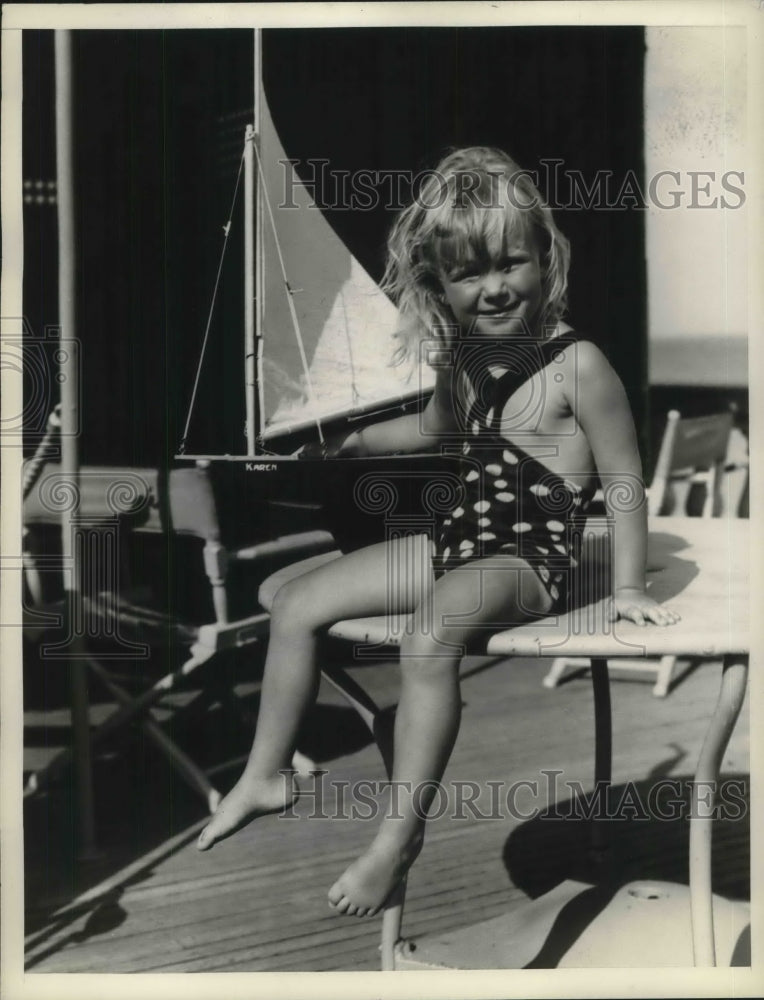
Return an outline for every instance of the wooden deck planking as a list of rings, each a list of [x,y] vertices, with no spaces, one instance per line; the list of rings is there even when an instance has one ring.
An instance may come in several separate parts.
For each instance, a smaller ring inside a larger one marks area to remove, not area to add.
[[[218,896],[211,911],[208,897],[197,896],[185,910],[185,919],[176,916],[180,901],[174,899],[146,910],[134,896],[130,901],[130,917],[138,929],[129,934],[114,931],[79,947],[79,961],[89,969],[94,961],[115,971],[158,970],[165,966],[168,949],[194,954],[199,961],[207,955],[212,962],[243,947],[254,961],[275,956],[295,943],[302,949],[316,942],[326,944],[338,938],[338,923],[352,925],[343,929],[343,936],[362,934],[362,921],[346,921],[331,912],[324,902],[326,882],[320,871],[298,892],[279,892],[277,903],[289,920],[280,928],[253,907],[253,889],[258,887],[254,868],[249,879],[237,892],[222,891],[226,904],[222,913]],[[481,884],[480,876],[487,866],[478,858],[462,868],[443,885],[443,857],[434,878],[412,879],[408,907],[423,905],[425,913],[445,909],[449,911],[459,902],[473,911],[479,900],[470,889]],[[492,879],[494,902],[498,910],[506,901],[506,890],[510,887],[505,876],[503,886]],[[260,888],[264,893],[269,888],[261,882]],[[129,949],[130,956],[126,963],[124,952]]]
[[[332,880],[371,838],[376,824],[357,820],[284,820],[268,816],[202,856],[191,843],[152,869],[150,876],[127,887],[117,902],[127,917],[114,929],[84,937],[84,916],[46,944],[50,954],[33,967],[35,972],[65,972],[377,969],[379,922],[337,917],[326,907],[325,892]],[[553,692],[541,688],[545,662],[517,661],[467,675],[463,683],[464,725],[446,781],[541,779],[541,768],[564,768],[562,779],[575,780],[592,787],[593,725],[590,681],[576,678]],[[524,889],[513,884],[502,857],[511,834],[525,825],[513,819],[453,822],[445,818],[431,823],[425,850],[411,873],[404,926],[407,936],[445,930],[499,914],[509,903],[524,896]],[[719,665],[706,664],[694,672],[664,701],[652,698],[649,684],[616,681],[613,685],[614,739],[614,778],[616,785],[665,775],[689,780],[716,695]],[[676,881],[686,881],[686,854],[681,837],[665,838],[654,824],[630,825],[628,870],[650,865],[657,853]],[[732,835],[717,839],[713,873],[738,894],[747,879],[745,822],[738,822]],[[376,748],[367,746],[329,763],[331,780],[383,779]],[[566,824],[551,824],[532,849],[524,842],[522,861],[542,873],[557,842]],[[747,713],[745,708],[724,763],[725,772],[747,774]],[[389,697],[390,672],[380,667],[363,667],[356,675]],[[322,701],[338,704],[333,693],[322,691]],[[296,810],[304,815],[309,804],[302,800]],[[45,953],[45,942],[35,952]]]
[[[323,952],[330,953],[360,944],[371,942],[369,950],[373,955],[378,944],[379,921],[344,920],[334,914],[319,920],[306,918],[285,934],[263,932],[259,928],[242,932],[242,922],[233,916],[198,927],[199,937],[185,937],[175,931],[165,935],[164,946],[153,949],[151,956],[132,954],[128,959],[117,949],[105,949],[102,958],[107,960],[110,971],[189,971],[197,966],[206,970],[223,969],[230,964],[241,961],[250,962],[253,969],[279,970],[281,956],[289,956],[291,961],[303,962],[309,953]],[[441,929],[446,912],[450,914],[449,926],[453,927],[454,916],[467,922],[475,919],[475,903],[479,903],[482,915],[498,915],[507,904],[507,894],[496,888],[487,893],[485,899],[464,892],[466,885],[444,892],[441,900],[429,892],[419,907],[418,932]],[[176,959],[167,961],[169,943]],[[181,954],[187,957],[180,964],[176,957]],[[348,925],[338,929],[337,923]]]

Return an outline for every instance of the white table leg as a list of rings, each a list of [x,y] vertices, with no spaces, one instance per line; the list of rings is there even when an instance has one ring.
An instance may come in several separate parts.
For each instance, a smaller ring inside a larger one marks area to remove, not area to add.
[[[402,881],[388,900],[383,911],[381,942],[381,971],[396,971],[396,952],[401,943],[401,929],[406,888],[406,877]]]
[[[711,860],[712,825],[716,790],[723,756],[742,705],[746,689],[748,670],[748,657],[741,654],[736,655],[728,654],[724,659],[719,697],[702,748],[693,785],[690,821],[690,894],[694,964],[703,967],[716,965],[712,903]]]
[[[388,778],[392,780],[393,756],[393,726],[391,717],[380,710],[371,697],[341,668],[325,666],[322,670],[322,676],[334,686],[353,707],[370,731],[381,754]],[[405,877],[388,900],[383,912],[381,943],[381,971],[394,971],[396,948],[400,941],[403,910],[406,888]]]
[[[607,798],[611,781],[612,763],[612,729],[611,706],[608,667],[606,658],[593,658],[591,660],[591,672],[594,700],[595,732],[595,796],[599,796],[600,787],[605,786],[601,801],[607,815]],[[591,849],[600,855],[609,848],[606,814],[603,818],[594,817],[591,829]]]

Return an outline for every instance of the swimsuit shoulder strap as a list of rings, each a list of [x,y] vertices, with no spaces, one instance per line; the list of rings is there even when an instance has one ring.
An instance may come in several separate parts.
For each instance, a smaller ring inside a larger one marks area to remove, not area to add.
[[[580,339],[571,331],[562,335],[543,341],[518,344],[512,360],[510,369],[497,380],[493,390],[492,399],[493,414],[490,427],[497,432],[500,428],[502,412],[509,398],[534,375],[548,366],[563,349]]]

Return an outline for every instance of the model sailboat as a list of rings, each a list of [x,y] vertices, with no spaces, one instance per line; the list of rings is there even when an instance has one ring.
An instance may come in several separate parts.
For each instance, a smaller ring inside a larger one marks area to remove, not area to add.
[[[290,452],[290,434],[314,428],[319,440],[323,440],[323,422],[375,410],[408,399],[434,383],[430,369],[414,372],[406,366],[391,366],[398,310],[333,230],[314,200],[309,174],[317,168],[315,164],[299,164],[289,158],[274,123],[262,84],[261,30],[255,30],[255,122],[245,131],[241,178],[244,189],[244,376],[247,418],[246,447],[231,441],[231,456]],[[306,172],[305,182],[297,175],[298,166]]]

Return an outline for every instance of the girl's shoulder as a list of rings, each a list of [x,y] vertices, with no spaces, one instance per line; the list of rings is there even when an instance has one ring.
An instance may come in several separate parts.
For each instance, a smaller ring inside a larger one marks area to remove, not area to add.
[[[564,325],[563,329],[549,342],[557,348],[554,356],[556,361],[563,367],[575,366],[576,374],[581,375],[596,374],[601,371],[609,369],[610,365],[602,349],[591,339],[584,334]]]
[[[553,357],[553,363],[549,365],[547,371],[554,369],[554,386],[574,409],[582,397],[598,392],[604,387],[617,381],[617,376],[603,351],[594,341],[583,335],[571,331],[559,337],[559,351]]]

